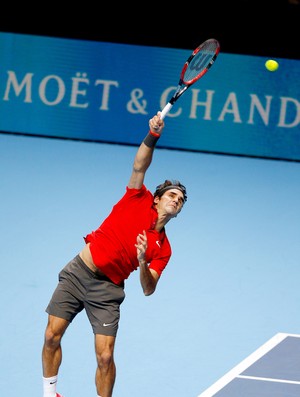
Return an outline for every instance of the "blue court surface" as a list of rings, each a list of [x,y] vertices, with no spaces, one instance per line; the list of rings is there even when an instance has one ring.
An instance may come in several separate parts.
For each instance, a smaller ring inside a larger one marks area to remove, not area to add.
[[[278,336],[236,368],[239,363],[280,332],[300,334],[299,302],[300,214],[300,163],[172,151],[157,150],[145,183],[151,191],[166,178],[179,179],[187,186],[188,200],[181,214],[166,226],[173,249],[172,259],[160,280],[155,294],[144,298],[140,284],[138,270],[126,281],[126,299],[123,304],[115,355],[117,374],[113,397],[197,397],[220,396],[233,397],[279,397],[300,396],[299,377],[295,371],[300,372],[300,337]],[[124,192],[129,177],[136,148],[110,145],[0,134],[0,189],[1,195],[0,218],[1,285],[0,338],[0,397],[42,397],[42,374],[41,353],[47,317],[45,309],[56,285],[59,270],[84,247],[83,236],[98,226]],[[68,329],[63,341],[63,362],[59,372],[58,392],[65,397],[96,397],[94,378],[96,367],[93,335],[86,315],[83,311]]]
[[[295,397],[300,396],[300,335],[278,333],[256,351],[234,368],[218,381],[205,391],[197,397],[210,397],[212,396],[223,397]]]

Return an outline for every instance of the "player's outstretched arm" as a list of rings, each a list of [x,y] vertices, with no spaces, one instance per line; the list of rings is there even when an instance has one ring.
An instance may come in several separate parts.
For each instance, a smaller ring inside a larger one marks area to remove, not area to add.
[[[149,120],[149,131],[147,135],[139,147],[134,160],[132,172],[128,185],[129,188],[133,188],[137,189],[141,188],[144,182],[145,174],[151,163],[155,146],[162,133],[164,126],[164,121],[160,117],[160,111],[154,117]]]

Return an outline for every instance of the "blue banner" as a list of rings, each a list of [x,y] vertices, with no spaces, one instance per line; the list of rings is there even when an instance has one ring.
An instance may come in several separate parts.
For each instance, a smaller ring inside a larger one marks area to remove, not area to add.
[[[186,50],[35,36],[10,33],[0,33],[0,130],[4,132],[112,143],[139,145],[145,134],[149,119],[168,102],[177,87],[180,71],[192,51]],[[278,59],[279,69],[272,73],[264,67],[266,58],[262,57],[222,53],[222,38],[218,38],[221,44],[221,51],[216,61],[207,74],[190,88],[175,104],[166,118],[166,129],[159,142],[159,147],[181,150],[207,152],[300,161],[300,60]]]

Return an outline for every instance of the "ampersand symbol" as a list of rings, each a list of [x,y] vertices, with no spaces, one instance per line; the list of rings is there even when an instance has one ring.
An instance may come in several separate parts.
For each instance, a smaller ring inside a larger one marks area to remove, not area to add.
[[[142,98],[143,94],[143,91],[140,89],[134,89],[131,93],[131,101],[128,102],[127,106],[127,110],[132,113],[148,114],[147,113],[145,109],[147,104],[147,101],[144,99],[140,101],[138,101]]]

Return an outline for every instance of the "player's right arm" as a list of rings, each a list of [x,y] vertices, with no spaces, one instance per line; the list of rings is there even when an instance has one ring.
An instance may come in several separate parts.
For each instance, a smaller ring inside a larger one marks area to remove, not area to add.
[[[163,130],[164,126],[164,121],[160,117],[160,111],[153,118],[149,120],[149,127],[150,129],[148,134],[139,147],[134,159],[133,167],[130,179],[128,185],[129,188],[140,189],[143,185],[146,172],[152,162],[153,154],[156,143],[160,136]]]

